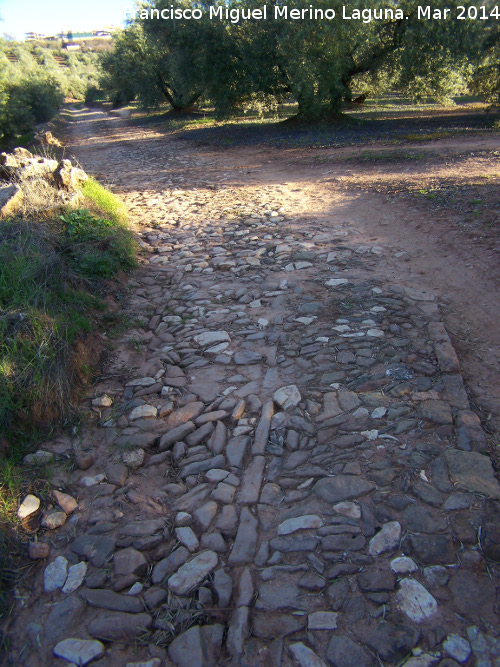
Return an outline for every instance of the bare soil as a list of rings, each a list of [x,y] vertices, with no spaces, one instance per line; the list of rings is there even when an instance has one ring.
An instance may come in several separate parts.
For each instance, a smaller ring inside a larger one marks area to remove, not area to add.
[[[147,197],[163,191],[173,175],[178,184],[206,188],[209,182],[248,193],[264,187],[274,189],[299,215],[314,219],[355,223],[360,240],[393,249],[385,256],[387,277],[403,286],[421,285],[435,296],[459,356],[471,401],[481,413],[484,427],[497,444],[500,420],[500,311],[498,304],[500,281],[500,133],[491,129],[496,116],[481,111],[460,109],[406,114],[388,114],[384,123],[364,123],[353,142],[351,127],[347,134],[331,130],[329,143],[340,143],[340,147],[318,148],[278,147],[272,143],[283,134],[283,126],[275,126],[274,133],[263,125],[260,144],[256,143],[255,128],[250,132],[239,126],[178,133],[159,123],[143,123],[136,119],[119,119],[95,110],[72,125],[72,149],[80,162],[129,200],[133,192],[141,191]],[[139,227],[149,223],[140,207],[132,218]],[[405,136],[415,137],[417,129],[422,137],[445,136],[438,139],[406,141]],[[175,162],[175,169],[159,167],[162,155]],[[288,147],[301,135],[287,132]]]
[[[438,306],[458,352],[471,401],[482,416],[492,453],[496,455],[500,420],[500,316],[498,306],[499,280],[498,257],[499,251],[498,134],[474,112],[473,133],[462,132],[470,118],[464,111],[413,115],[411,122],[426,136],[438,128],[439,139],[424,141],[404,140],[404,118],[397,117],[398,142],[391,141],[389,119],[377,136],[363,129],[355,141],[340,132],[322,129],[323,148],[299,145],[288,137],[286,145],[273,141],[283,130],[264,128],[260,142],[241,140],[246,136],[241,129],[228,127],[186,132],[161,123],[119,117],[97,110],[74,111],[65,137],[66,153],[79,161],[85,170],[103,181],[124,198],[144,252],[144,266],[128,281],[129,297],[124,304],[109,300],[114,312],[123,305],[127,331],[107,353],[102,375],[89,393],[88,399],[108,393],[125,398],[124,388],[131,377],[146,379],[156,371],[148,346],[157,328],[156,315],[170,310],[186,316],[186,320],[172,328],[168,340],[190,326],[187,308],[175,309],[182,301],[183,282],[191,280],[197,285],[210,275],[215,279],[213,300],[224,306],[223,296],[239,282],[238,272],[222,271],[199,276],[201,265],[206,259],[227,261],[224,255],[241,257],[256,240],[262,253],[251,272],[259,278],[273,273],[273,284],[295,280],[290,298],[290,311],[304,298],[300,312],[310,313],[323,298],[325,325],[329,327],[350,308],[349,301],[366,300],[368,292],[349,292],[335,300],[324,300],[324,277],[333,267],[326,256],[348,254],[348,263],[335,259],[334,276],[377,285],[379,293],[403,293],[412,287],[420,307],[409,306],[407,326],[423,355],[430,341],[419,339],[427,334],[415,312],[435,314]],[[114,419],[112,409],[102,413],[83,401],[81,410],[86,412],[81,437],[65,438],[45,444],[52,453],[75,457],[75,467],[54,466],[50,484],[78,496],[79,511],[57,530],[38,534],[44,539],[49,534],[51,557],[69,552],[68,545],[76,536],[100,534],[115,530],[115,522],[161,517],[162,522],[172,512],[173,500],[164,490],[164,483],[183,480],[177,467],[149,466],[151,451],[135,450],[148,457],[147,467],[128,470],[116,493],[116,484],[103,484],[102,498],[94,486],[82,485],[82,471],[89,475],[104,469],[108,462],[130,460],[122,457],[130,432],[118,448],[118,430],[114,434],[105,421]],[[25,595],[17,594],[16,609],[9,622],[12,639],[11,664],[18,664],[24,650],[23,664],[32,667],[44,666],[56,640],[53,626],[63,634],[71,631],[84,606],[77,593],[58,602],[58,592],[48,604],[40,566],[26,575]],[[403,444],[391,435],[365,459],[345,450],[333,454],[343,458],[336,469],[356,477],[372,461],[370,473],[387,495],[400,489],[403,495],[429,483],[425,469],[432,459],[422,458],[423,451],[440,452],[453,431],[449,421],[438,416],[431,430],[413,432]],[[433,648],[443,640],[434,638],[434,630],[445,626],[447,632],[464,632],[465,622],[458,612],[466,616],[470,605],[474,619],[491,614],[486,620],[496,632],[498,617],[492,612],[498,577],[496,565],[479,575],[483,563],[481,544],[474,546],[482,530],[465,531],[455,522],[452,530],[474,548],[465,548],[460,537],[460,560],[448,569],[452,576],[453,604],[448,589],[440,600],[440,615],[425,626],[425,646]],[[190,406],[197,395],[209,412],[223,400],[221,386],[231,371],[222,362],[211,364],[190,367],[180,386]],[[245,398],[253,382],[260,387],[261,365],[252,363],[252,352],[271,368],[277,366],[276,348],[258,334],[258,338],[245,341],[248,362],[234,362],[245,371]],[[302,358],[290,347],[290,359],[283,359],[300,382],[309,383],[307,409],[318,415],[324,391],[314,385],[315,375],[305,375],[311,363],[305,352]],[[280,326],[283,304],[259,300],[260,291],[247,280],[245,284],[248,308],[258,308],[268,325],[273,314]],[[278,264],[264,254],[275,252],[277,239],[284,245],[299,238],[304,266]],[[280,511],[280,520],[291,517],[310,492],[281,475],[282,488],[290,492]],[[161,433],[149,431],[157,427],[167,434],[173,427],[165,421],[144,419],[135,421],[132,437],[151,436],[154,443]],[[177,542],[167,530],[157,549],[153,542],[146,547],[148,567],[171,552]],[[120,641],[108,647],[108,654],[102,664],[119,667],[130,660],[132,647]],[[243,227],[253,206],[277,221],[259,227],[259,236]],[[201,326],[225,327],[231,315],[227,308],[214,309]],[[167,641],[157,641],[156,635],[148,637],[148,650],[164,658]],[[435,401],[436,392],[424,390],[413,395],[432,404],[434,410],[443,410],[443,401]],[[101,586],[117,584],[116,562],[113,579],[107,570],[99,572]],[[364,642],[369,629],[362,621],[349,628]],[[378,386],[375,379],[356,386],[356,391],[369,394]],[[260,537],[270,539],[274,524],[261,520]],[[101,339],[88,341],[96,357],[107,335],[102,334]],[[422,497],[423,504],[432,506],[442,521],[441,503]],[[454,136],[440,130],[445,120],[461,130]],[[307,251],[316,246],[305,239],[329,246],[321,256]],[[169,415],[168,400],[153,397],[155,415],[159,405]],[[311,498],[299,511],[319,512],[316,499]],[[218,229],[227,227],[228,234],[211,234],[211,214],[217,221]],[[468,529],[477,523],[468,523],[480,505],[461,515]],[[380,506],[377,521],[385,524],[393,515]],[[264,656],[258,660],[249,658],[240,664],[274,664]],[[206,609],[222,620],[230,608]],[[437,561],[447,565],[453,561],[445,548]],[[287,333],[299,327],[288,320],[279,332]],[[324,656],[327,641],[321,638],[314,647]],[[343,347],[335,361],[342,363],[350,356]],[[271,595],[280,596],[282,579],[278,579]],[[249,641],[247,657],[262,644]],[[136,644],[137,658],[145,655],[147,647]],[[248,415],[260,412],[262,402],[255,408],[248,407]],[[94,624],[91,636],[105,637]],[[410,467],[406,462],[413,451],[418,454]],[[398,622],[398,615],[389,610],[388,620]],[[422,545],[433,539],[423,530]],[[164,271],[172,272],[166,291]],[[291,667],[292,662],[286,654],[281,665]],[[259,596],[265,599],[266,586],[260,585]],[[411,352],[406,358],[411,363],[419,358]],[[190,484],[196,486],[201,479],[191,476]],[[94,611],[86,611],[82,627]],[[67,608],[67,619],[56,616]],[[131,426],[127,418],[116,426]],[[412,479],[424,460],[418,479]],[[92,573],[104,566],[93,563]],[[334,542],[332,550],[345,550]],[[301,336],[305,348],[311,341]],[[464,589],[474,582],[472,593]],[[29,635],[34,650],[27,648]],[[39,632],[45,643],[37,644]],[[374,505],[383,502],[380,493]],[[254,619],[258,619],[259,610],[256,606]],[[303,462],[310,459],[305,450]],[[429,508],[423,514],[432,518]],[[84,456],[93,454],[86,464]],[[429,533],[442,531],[432,527]]]

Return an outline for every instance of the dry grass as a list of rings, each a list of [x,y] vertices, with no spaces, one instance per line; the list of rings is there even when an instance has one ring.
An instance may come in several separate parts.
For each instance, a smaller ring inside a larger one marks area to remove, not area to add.
[[[37,177],[32,178],[25,178],[17,182],[23,194],[22,203],[18,213],[22,219],[27,220],[45,218],[53,216],[67,208],[75,208],[83,202],[83,196],[79,192],[71,194],[57,189],[44,179]]]
[[[184,632],[194,625],[210,622],[209,615],[196,601],[194,598],[180,598],[174,595],[169,590],[167,599],[155,617],[155,630],[149,640],[158,646],[166,647],[180,634]]]

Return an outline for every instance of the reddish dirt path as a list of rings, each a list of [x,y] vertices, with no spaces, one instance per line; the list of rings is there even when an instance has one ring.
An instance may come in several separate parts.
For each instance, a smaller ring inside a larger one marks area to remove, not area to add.
[[[352,151],[280,150],[263,147],[214,150],[163,133],[163,127],[141,127],[99,112],[76,112],[67,148],[89,173],[103,177],[126,201],[143,250],[141,268],[131,277],[122,313],[128,329],[114,340],[100,380],[88,392],[81,432],[42,445],[52,455],[51,486],[70,495],[71,506],[54,529],[36,527],[38,540],[49,544],[49,555],[19,588],[11,625],[10,664],[41,667],[68,648],[63,642],[90,642],[101,667],[234,664],[259,667],[310,664],[316,654],[336,666],[350,652],[353,664],[398,666],[414,648],[431,653],[427,665],[451,654],[443,643],[448,632],[470,638],[468,666],[485,653],[498,655],[498,544],[500,491],[476,417],[471,411],[441,314],[456,341],[472,396],[498,417],[498,254],[492,232],[472,243],[459,206],[440,210],[408,202],[403,183],[424,189],[441,180],[461,186],[480,176],[496,177],[496,155],[489,144],[478,157],[449,141],[418,148],[425,156],[417,161],[395,156],[393,145],[373,164]],[[40,513],[52,514],[52,497],[48,495]],[[218,660],[203,658],[208,646]]]
[[[438,208],[397,193],[448,186],[457,188],[482,181],[495,186],[500,178],[499,134],[449,137],[425,143],[407,143],[403,145],[361,146],[324,149],[282,149],[259,146],[217,149],[175,139],[160,126],[133,127],[128,121],[96,112],[102,120],[106,139],[97,144],[94,136],[95,124],[88,124],[89,116],[72,128],[76,141],[72,147],[81,161],[87,154],[95,172],[125,193],[140,188],[152,194],[162,191],[165,178],[159,178],[157,157],[160,152],[173,159],[181,187],[184,181],[209,181],[250,188],[272,186],[287,196],[298,214],[321,220],[344,220],[355,224],[360,238],[393,249],[385,255],[387,277],[404,286],[419,284],[433,293],[458,353],[470,398],[482,415],[484,425],[495,446],[499,443],[500,413],[500,234],[498,191],[491,207],[496,212],[496,225],[472,230],[464,221],[467,202],[458,200],[453,208]],[[134,157],[138,151],[144,158],[153,157],[151,165],[142,161],[140,170],[134,170]],[[408,158],[416,154],[420,159]]]

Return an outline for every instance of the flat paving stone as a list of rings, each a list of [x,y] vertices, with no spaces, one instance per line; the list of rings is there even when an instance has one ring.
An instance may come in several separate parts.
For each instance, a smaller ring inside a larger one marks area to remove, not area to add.
[[[298,642],[290,645],[289,650],[293,657],[300,667],[327,667],[325,662],[314,653],[314,651],[302,643]]]
[[[89,624],[87,629],[89,634],[93,637],[109,641],[123,641],[132,640],[141,635],[152,626],[152,617],[146,613],[129,614],[124,612],[106,611],[98,614]]]
[[[272,582],[261,584],[258,590],[258,597],[254,607],[259,610],[272,611],[291,610],[306,610],[308,606],[307,596],[303,594],[295,584],[287,582]]]
[[[246,505],[254,504],[258,501],[260,493],[266,460],[264,456],[255,456],[246,469],[243,475],[241,486],[237,493],[236,499],[238,503]]]
[[[396,596],[397,603],[400,609],[413,621],[419,623],[429,618],[436,613],[438,606],[437,602],[429,592],[418,582],[412,579],[403,579],[399,584],[399,590]]]
[[[356,498],[367,494],[374,489],[373,484],[363,479],[356,477],[344,475],[336,475],[335,477],[320,479],[313,487],[312,492],[323,500],[329,503],[335,503]]]
[[[169,578],[168,583],[169,588],[175,595],[184,595],[194,588],[199,584],[214,570],[218,563],[218,555],[214,552],[209,550],[199,554],[179,568],[176,573]]]
[[[89,640],[72,638],[68,638],[60,642],[54,647],[53,652],[56,657],[61,657],[69,662],[83,667],[90,662],[101,657],[104,653],[104,645],[100,642],[96,640]]]
[[[253,617],[253,635],[265,639],[270,640],[288,635],[303,630],[305,625],[305,618],[300,616],[278,612],[255,611]]]
[[[306,220],[308,192],[289,195],[288,186],[250,174],[259,187],[245,187],[246,174],[214,153],[200,152],[175,138],[151,138],[145,153],[139,142],[107,141],[106,164],[111,180],[127,201],[143,253],[140,268],[131,279],[128,299],[119,304],[130,323],[86,405],[96,416],[76,437],[59,435],[25,458],[26,466],[54,462],[53,488],[41,501],[21,505],[19,517],[31,531],[37,522],[46,535],[29,546],[30,557],[48,560],[30,574],[36,595],[23,596],[23,614],[13,615],[11,661],[29,664],[63,658],[72,664],[118,662],[129,667],[160,667],[160,662],[185,667],[213,667],[228,662],[243,667],[374,667],[380,664],[425,667],[460,663],[494,664],[500,654],[497,638],[485,628],[500,625],[494,582],[500,560],[500,490],[479,418],[471,408],[455,350],[439,314],[436,290],[423,289],[418,276],[397,268],[408,257],[403,248],[358,236],[359,224],[339,208]],[[99,136],[108,137],[112,125],[125,138],[136,130],[99,112],[83,113],[75,133],[90,125]],[[102,159],[86,141],[76,148],[96,173],[102,173]],[[179,619],[166,650],[156,645],[173,618]],[[59,466],[68,457],[78,465],[75,471]],[[219,622],[201,626],[210,615]]]
[[[327,656],[328,660],[333,667],[372,667],[373,663],[371,656],[366,650],[346,636],[340,635],[336,635],[331,638],[327,650]]]
[[[245,565],[251,562],[254,558],[257,546],[257,527],[258,521],[253,515],[247,507],[242,507],[240,515],[240,522],[233,547],[228,560],[228,564],[233,566],[240,565]]]
[[[495,476],[490,458],[476,452],[467,452],[456,450],[447,450],[444,455],[449,469],[450,476],[458,489],[465,491],[479,493],[495,499],[500,499],[500,485]]]
[[[134,597],[120,594],[107,589],[81,589],[79,592],[80,597],[84,599],[89,605],[103,609],[107,609],[113,611],[118,611],[137,614],[143,611],[144,607],[141,601]]]

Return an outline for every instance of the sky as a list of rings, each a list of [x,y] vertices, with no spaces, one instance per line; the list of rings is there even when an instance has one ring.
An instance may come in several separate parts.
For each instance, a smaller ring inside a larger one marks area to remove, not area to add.
[[[121,26],[124,19],[125,10],[133,8],[135,0],[0,0],[0,15],[3,20],[0,24],[0,34],[8,34],[19,40],[24,39],[25,32],[34,32],[50,35],[67,30],[80,31],[97,30],[112,26]]]

